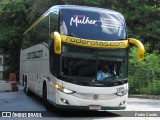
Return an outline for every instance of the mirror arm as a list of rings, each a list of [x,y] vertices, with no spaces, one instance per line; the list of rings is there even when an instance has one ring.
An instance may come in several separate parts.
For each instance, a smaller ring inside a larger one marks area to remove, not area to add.
[[[143,60],[144,58],[144,54],[145,50],[143,45],[139,40],[132,38],[127,39],[129,40],[129,43],[131,43],[137,46],[138,48],[138,60],[139,62]]]
[[[51,37],[54,41],[54,53],[59,54],[61,54],[61,37],[59,33],[57,32],[52,32],[51,35]]]

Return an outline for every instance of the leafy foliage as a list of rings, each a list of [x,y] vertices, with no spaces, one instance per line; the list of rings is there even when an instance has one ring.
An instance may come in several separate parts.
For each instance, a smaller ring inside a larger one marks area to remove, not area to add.
[[[10,57],[10,70],[7,72],[14,72],[18,71],[19,67],[19,57],[20,47],[21,41],[23,36],[22,36],[24,29],[25,23],[26,25],[25,14],[25,7],[23,3],[24,2],[14,1],[7,1],[7,0],[3,2],[0,2],[0,37],[0,48],[4,50],[5,52],[9,53]]]
[[[33,4],[30,5],[30,7],[27,12],[27,19],[31,24],[45,12],[51,7],[55,5],[59,5],[64,4],[66,3],[62,1],[64,0],[28,0],[31,1]]]
[[[136,48],[133,47],[130,52],[129,69],[129,81],[130,93],[136,93],[155,94],[159,94],[160,90],[160,59],[159,61],[160,56],[156,53],[146,53],[145,56],[145,60],[142,62],[136,62],[137,56],[137,52]]]

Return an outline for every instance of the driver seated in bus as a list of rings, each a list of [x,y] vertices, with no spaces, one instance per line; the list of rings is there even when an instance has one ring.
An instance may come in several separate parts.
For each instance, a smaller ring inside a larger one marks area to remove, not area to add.
[[[97,75],[97,80],[102,81],[100,80],[104,80],[104,78],[112,76],[111,75],[109,68],[104,64],[100,64],[99,67]]]

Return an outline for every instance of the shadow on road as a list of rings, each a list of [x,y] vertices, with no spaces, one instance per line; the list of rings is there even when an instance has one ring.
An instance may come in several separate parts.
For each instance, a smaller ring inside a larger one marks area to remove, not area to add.
[[[62,117],[119,117],[119,115],[109,112],[105,111],[53,111],[57,116]]]

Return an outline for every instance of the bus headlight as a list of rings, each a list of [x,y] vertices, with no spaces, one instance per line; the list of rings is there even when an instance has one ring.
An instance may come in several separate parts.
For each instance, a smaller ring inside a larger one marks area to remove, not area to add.
[[[63,92],[67,94],[71,94],[75,93],[75,92],[66,88],[61,89],[63,90]]]
[[[117,96],[123,96],[127,94],[128,92],[128,90],[125,90],[115,93]]]
[[[63,87],[57,84],[56,83],[55,88],[67,94],[72,94],[76,92],[69,89]]]

